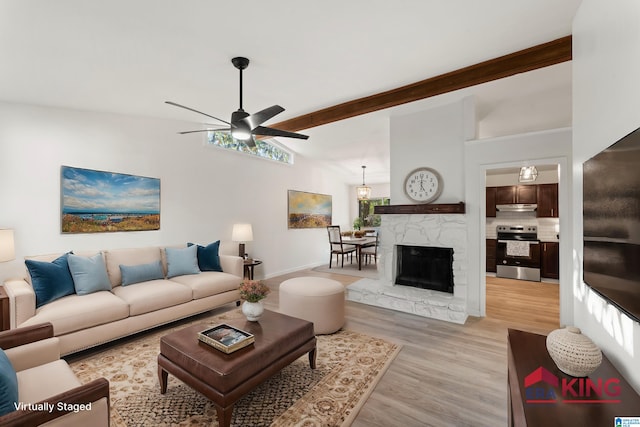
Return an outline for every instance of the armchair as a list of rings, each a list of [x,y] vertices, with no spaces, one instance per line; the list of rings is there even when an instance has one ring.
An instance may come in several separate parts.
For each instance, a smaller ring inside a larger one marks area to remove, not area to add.
[[[0,417],[0,426],[36,426],[44,424],[48,426],[110,426],[110,410],[109,383],[104,377],[82,385],[67,363],[60,358],[59,340],[53,336],[53,325],[49,323],[0,332],[0,345],[16,372],[18,387],[18,400],[19,408]]]

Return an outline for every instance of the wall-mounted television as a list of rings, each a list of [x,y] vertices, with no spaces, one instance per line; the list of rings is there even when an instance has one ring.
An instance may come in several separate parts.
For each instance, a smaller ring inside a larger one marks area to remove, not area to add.
[[[639,128],[585,162],[583,166],[583,236],[584,240],[583,269],[583,278],[585,283],[636,321],[640,321],[640,128]]]

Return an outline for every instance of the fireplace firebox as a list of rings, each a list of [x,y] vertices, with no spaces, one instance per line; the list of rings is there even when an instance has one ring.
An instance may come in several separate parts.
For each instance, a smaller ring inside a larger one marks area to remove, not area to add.
[[[453,248],[397,245],[397,263],[395,284],[450,293],[453,293],[453,288],[454,284],[453,277]]]

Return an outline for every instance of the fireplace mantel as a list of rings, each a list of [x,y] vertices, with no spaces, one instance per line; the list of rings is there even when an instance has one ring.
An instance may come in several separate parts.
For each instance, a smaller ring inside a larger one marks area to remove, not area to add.
[[[465,214],[465,205],[463,201],[456,204],[423,204],[401,205],[390,205],[374,206],[374,214]]]

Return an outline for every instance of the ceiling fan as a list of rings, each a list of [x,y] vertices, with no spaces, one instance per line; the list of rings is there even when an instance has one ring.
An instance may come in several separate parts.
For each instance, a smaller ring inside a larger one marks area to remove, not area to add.
[[[239,90],[239,94],[240,104],[239,109],[232,113],[230,122],[221,119],[186,106],[169,101],[164,102],[168,104],[201,114],[207,117],[212,118],[228,125],[230,127],[217,129],[204,129],[178,132],[182,134],[213,131],[218,132],[230,132],[235,139],[243,141],[251,148],[255,147],[254,135],[262,136],[283,137],[303,139],[308,139],[307,135],[292,132],[268,127],[260,125],[285,110],[282,106],[276,105],[266,108],[254,114],[250,114],[244,111],[242,102],[243,98],[242,71],[248,67],[250,60],[244,57],[235,57],[231,61],[234,66],[240,71]]]

